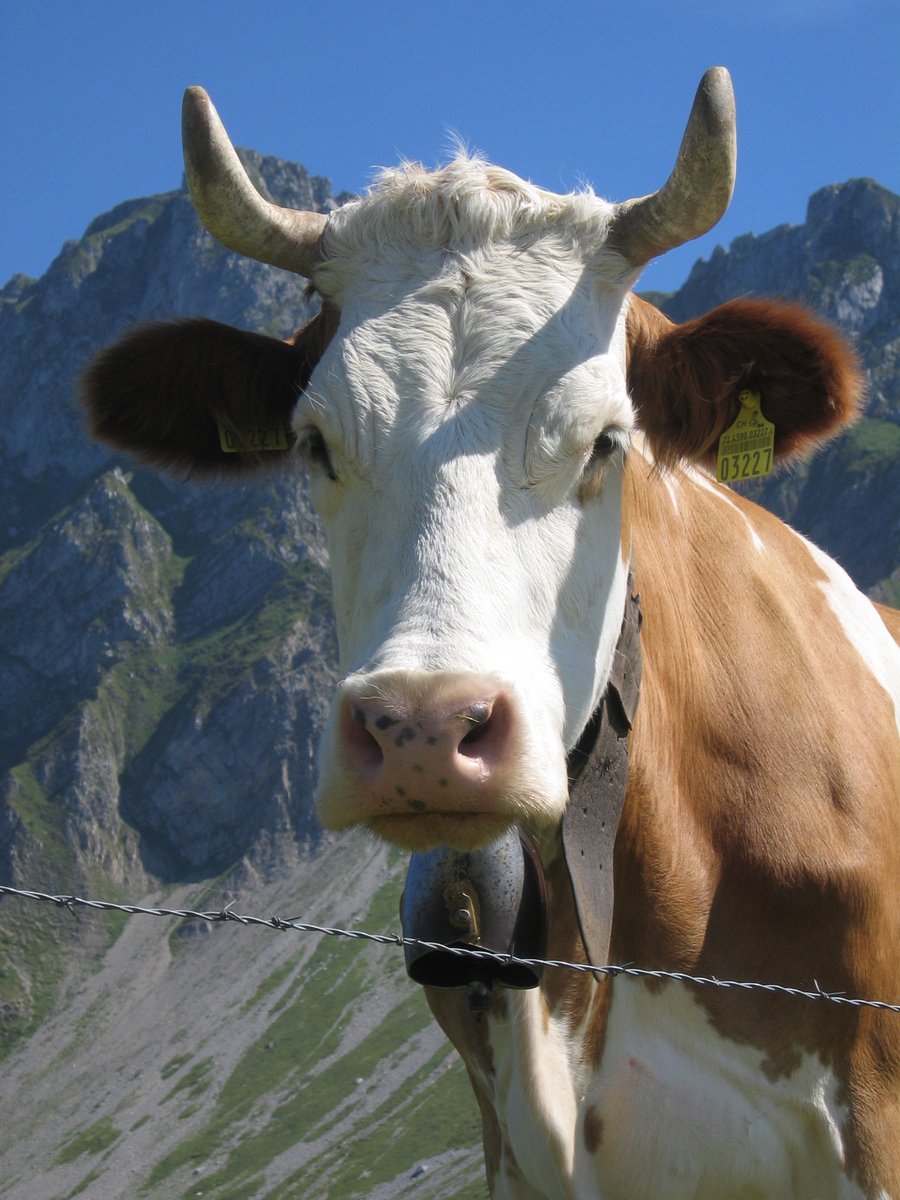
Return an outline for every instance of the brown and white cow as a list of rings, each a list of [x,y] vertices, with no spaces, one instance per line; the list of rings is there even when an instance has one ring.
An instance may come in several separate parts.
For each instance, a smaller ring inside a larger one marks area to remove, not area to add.
[[[587,961],[560,829],[568,798],[567,758],[605,692],[633,571],[643,614],[643,689],[630,735],[627,795],[615,845],[611,961],[900,1001],[900,771],[898,653],[885,622],[836,564],[771,515],[715,483],[707,468],[746,388],[758,390],[781,458],[806,450],[854,417],[861,387],[853,356],[835,333],[798,308],[748,299],[677,327],[630,292],[647,259],[710,228],[728,203],[733,179],[734,115],[728,73],[716,68],[703,78],[672,177],[657,194],[623,204],[547,193],[477,159],[460,158],[433,174],[411,165],[383,174],[371,194],[326,218],[272,207],[253,191],[204,92],[186,95],[186,166],[196,205],[209,230],[234,249],[308,276],[323,299],[322,312],[288,344],[199,321],[137,329],[98,358],[86,376],[85,395],[94,434],[161,467],[220,473],[298,457],[252,453],[256,431],[289,424],[328,538],[344,678],[322,746],[318,807],[326,826],[364,825],[405,848],[481,847],[515,824],[537,844],[550,891],[550,958]],[[491,1012],[470,1012],[461,992],[428,990],[432,1009],[465,1060],[482,1112],[488,1180],[497,1198],[900,1197],[900,1018],[895,1013],[619,977],[613,980],[552,969],[535,991],[497,990]],[[223,454],[217,423],[247,451]]]

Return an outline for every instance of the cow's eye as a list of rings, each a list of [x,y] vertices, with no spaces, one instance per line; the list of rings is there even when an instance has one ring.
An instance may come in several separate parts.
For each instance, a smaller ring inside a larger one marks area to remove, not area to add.
[[[629,438],[626,432],[616,427],[610,427],[602,432],[594,441],[589,457],[584,467],[579,488],[580,498],[585,501],[600,494],[607,465],[618,455],[622,455],[627,448]]]
[[[605,462],[621,445],[621,439],[616,436],[616,432],[606,430],[595,439],[589,460],[587,465]]]
[[[336,481],[337,477],[325,439],[319,429],[310,425],[300,436],[299,443],[301,452],[309,465],[314,465],[326,473],[329,479]]]

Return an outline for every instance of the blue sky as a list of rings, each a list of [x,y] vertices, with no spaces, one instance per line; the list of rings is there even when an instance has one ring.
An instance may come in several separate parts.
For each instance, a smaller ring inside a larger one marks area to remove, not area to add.
[[[804,220],[807,197],[822,185],[865,174],[900,192],[900,5],[891,0],[637,0],[626,3],[483,0],[317,0],[154,0],[153,4],[117,0],[11,0],[0,8],[0,140],[5,182],[0,192],[0,284],[16,272],[42,274],[66,239],[80,236],[91,219],[124,199],[173,189],[180,181],[179,103],[185,85],[200,83],[209,90],[235,142],[303,162],[312,173],[331,176],[336,190],[362,190],[375,166],[407,157],[433,164],[444,158],[453,132],[494,160],[554,191],[570,190],[586,180],[615,201],[652,190],[666,180],[697,83],[706,67],[720,63],[732,71],[737,99],[739,168],[733,207],[713,233],[648,267],[641,286],[672,289],[684,280],[693,261],[741,234]]]

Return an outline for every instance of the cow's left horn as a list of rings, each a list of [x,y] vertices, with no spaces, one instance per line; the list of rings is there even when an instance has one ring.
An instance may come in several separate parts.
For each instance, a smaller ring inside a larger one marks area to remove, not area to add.
[[[733,191],[736,163],[736,128],[734,99],[730,76],[724,67],[712,67],[705,73],[699,85],[674,168],[668,180],[660,190],[650,195],[618,204],[607,243],[619,250],[631,264],[637,266],[708,231],[725,212]]]
[[[206,91],[200,87],[191,87],[185,92],[182,116],[183,143],[186,177],[194,205],[205,228],[226,246],[248,257],[309,277],[321,256],[321,236],[328,219],[323,214],[284,208],[265,200],[252,184]]]

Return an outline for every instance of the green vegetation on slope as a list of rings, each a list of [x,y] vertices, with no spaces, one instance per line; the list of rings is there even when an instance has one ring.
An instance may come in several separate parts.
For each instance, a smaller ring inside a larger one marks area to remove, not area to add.
[[[369,1014],[365,1000],[384,964],[379,947],[325,938],[292,981],[283,964],[258,986],[254,1000],[262,1004],[271,998],[267,1028],[245,1052],[213,1100],[201,1128],[182,1142],[153,1169],[144,1183],[144,1194],[155,1195],[172,1177],[187,1170],[202,1170],[204,1195],[219,1200],[238,1200],[252,1194],[274,1198],[294,1195],[338,1197],[365,1171],[361,1194],[378,1181],[389,1181],[427,1154],[476,1145],[481,1135],[477,1108],[460,1063],[445,1067],[453,1052],[445,1045],[407,1076],[402,1096],[389,1089],[381,1099],[371,1093],[371,1083],[401,1063],[431,1019],[420,990],[398,979],[399,1002],[382,1013]],[[264,1183],[265,1168],[301,1142],[311,1145],[312,1158],[300,1175],[270,1189]],[[196,1094],[209,1083],[202,1064],[183,1053],[164,1065],[162,1073],[172,1079],[185,1070],[169,1094]],[[367,929],[388,928],[396,924],[397,880],[389,877],[376,894],[363,921]],[[402,971],[402,962],[396,958],[387,968],[397,977]],[[319,1138],[327,1148],[314,1152]]]
[[[863,418],[847,430],[836,447],[839,459],[851,474],[870,474],[893,466],[895,471],[900,459],[900,425],[890,421],[872,418]]]

